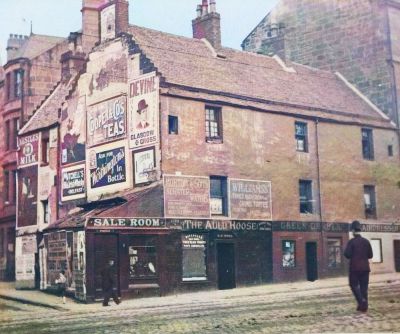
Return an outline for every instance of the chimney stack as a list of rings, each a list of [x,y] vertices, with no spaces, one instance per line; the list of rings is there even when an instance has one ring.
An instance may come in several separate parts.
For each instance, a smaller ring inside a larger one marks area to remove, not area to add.
[[[94,46],[100,39],[100,8],[108,2],[108,0],[82,0],[82,10],[81,8],[82,16],[82,44],[83,50],[87,55]]]
[[[15,58],[17,54],[18,51],[27,40],[28,36],[19,35],[15,34],[10,34],[7,44],[6,50],[7,52],[7,62]]]
[[[69,44],[69,50],[61,55],[61,82],[68,82],[71,77],[76,74],[84,68],[86,55],[83,51],[82,44],[83,37],[80,32],[70,33],[68,38]]]
[[[206,38],[215,49],[221,48],[221,37],[220,18],[220,14],[216,12],[216,0],[210,0],[210,11],[209,9],[208,0],[202,0],[202,4],[197,6],[197,16],[192,22],[193,33],[193,37],[199,39]]]

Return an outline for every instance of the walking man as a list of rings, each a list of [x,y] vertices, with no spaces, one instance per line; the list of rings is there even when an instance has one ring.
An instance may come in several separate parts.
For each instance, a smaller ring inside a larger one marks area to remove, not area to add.
[[[370,268],[369,261],[373,256],[372,248],[369,241],[361,236],[361,225],[359,221],[352,221],[351,228],[354,238],[349,241],[346,247],[344,254],[345,257],[350,260],[349,275],[349,285],[358,304],[357,311],[366,312],[368,309],[368,289]]]
[[[118,305],[120,302],[114,290],[113,289],[114,282],[113,277],[113,269],[114,261],[109,259],[108,263],[102,272],[102,287],[104,298],[103,302],[103,306],[109,306],[108,303],[110,298],[113,298],[114,302]]]

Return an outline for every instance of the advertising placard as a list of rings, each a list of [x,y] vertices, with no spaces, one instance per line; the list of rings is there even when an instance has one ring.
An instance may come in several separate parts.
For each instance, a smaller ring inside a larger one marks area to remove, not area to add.
[[[91,189],[107,186],[118,183],[125,182],[126,180],[125,150],[124,146],[117,148],[105,151],[99,152],[92,150],[89,154],[90,182]]]
[[[19,138],[18,141],[19,150],[18,151],[18,166],[25,166],[33,164],[38,163],[38,157],[39,137],[38,133]]]
[[[62,169],[62,189],[61,193],[62,197],[62,201],[66,201],[73,200],[85,197],[85,167],[83,165],[67,168]]]
[[[60,232],[54,232],[47,235],[46,234],[47,240],[48,280],[48,285],[54,284],[56,278],[57,278],[60,271],[63,270],[67,271],[68,267],[67,258],[67,234],[65,230]]]
[[[232,219],[239,219],[270,220],[272,219],[271,200],[271,182],[267,181],[239,180],[241,179],[230,179],[229,184],[230,214]]]
[[[159,80],[155,72],[153,72],[142,76],[134,80],[129,83],[129,121],[130,125],[129,142],[129,147],[134,149],[154,144],[159,141],[158,119],[159,109]]]
[[[98,103],[87,108],[87,145],[90,147],[108,142],[125,137],[126,133],[126,96],[121,96],[109,100]]]
[[[37,206],[38,184],[38,177],[37,179],[38,171],[38,166],[31,166],[24,168],[20,169],[18,175],[18,192],[19,196],[18,207],[18,217],[17,226],[20,227],[28,226],[37,224]]]
[[[184,217],[189,218],[191,217],[196,218],[210,218],[210,183],[208,177],[187,176],[165,175],[163,176],[164,183],[164,200],[165,216],[171,218],[180,218]]]
[[[151,146],[151,148],[133,152],[134,179],[135,185],[146,183],[153,181],[153,174],[155,170],[155,148]]]

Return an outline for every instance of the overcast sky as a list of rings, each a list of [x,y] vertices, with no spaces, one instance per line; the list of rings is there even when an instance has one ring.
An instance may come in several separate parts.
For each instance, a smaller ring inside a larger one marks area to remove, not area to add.
[[[33,21],[33,32],[39,34],[67,37],[69,32],[79,30],[81,26],[81,0],[0,0],[1,4],[0,19],[0,40],[1,60],[4,65],[6,61],[6,44],[10,33],[26,35],[30,34],[30,22]],[[191,21],[196,15],[196,6],[202,0],[130,0],[130,23],[175,34],[192,37],[191,25]],[[248,34],[262,19],[279,0],[217,0],[217,11],[221,14],[222,42],[224,46],[240,49],[240,44]]]

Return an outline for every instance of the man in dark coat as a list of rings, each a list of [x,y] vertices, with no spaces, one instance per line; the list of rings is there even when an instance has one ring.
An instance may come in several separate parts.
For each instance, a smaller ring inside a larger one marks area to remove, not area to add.
[[[114,282],[113,279],[113,269],[114,261],[109,259],[108,263],[101,273],[102,279],[102,289],[104,297],[103,304],[103,306],[109,306],[108,303],[110,298],[113,298],[114,302],[117,304],[121,303],[113,289]]]
[[[350,260],[349,275],[349,284],[358,304],[357,311],[366,312],[368,309],[368,289],[370,268],[369,261],[373,256],[372,248],[369,241],[361,236],[360,232],[361,230],[361,225],[359,221],[352,221],[351,228],[354,238],[349,241],[346,247],[344,254],[345,257]]]

